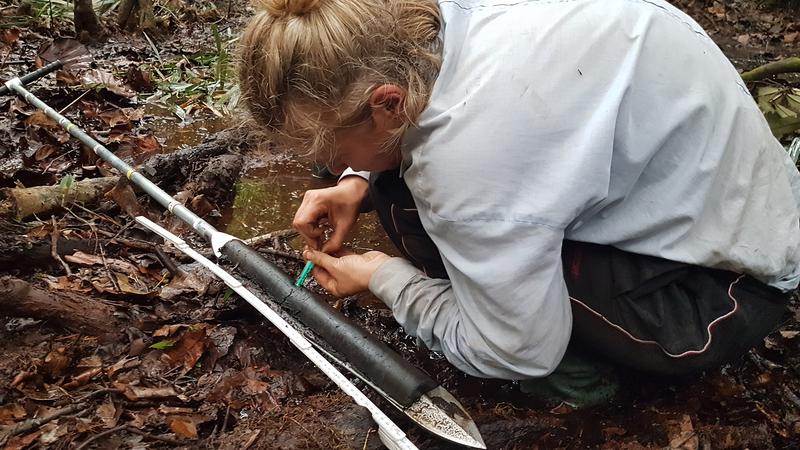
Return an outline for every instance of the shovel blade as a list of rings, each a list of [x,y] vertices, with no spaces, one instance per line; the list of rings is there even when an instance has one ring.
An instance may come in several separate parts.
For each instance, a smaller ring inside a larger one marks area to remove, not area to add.
[[[414,422],[441,438],[470,448],[487,449],[476,425],[470,416],[457,400],[447,391],[439,385],[404,410],[404,411]]]

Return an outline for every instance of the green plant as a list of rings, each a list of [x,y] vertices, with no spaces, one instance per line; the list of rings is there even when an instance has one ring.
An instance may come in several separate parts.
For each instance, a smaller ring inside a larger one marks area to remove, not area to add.
[[[229,116],[238,102],[240,94],[238,87],[234,82],[235,72],[230,52],[238,37],[232,36],[229,28],[227,37],[223,37],[216,25],[212,25],[213,48],[187,57],[183,56],[178,59],[164,62],[153,69],[162,77],[157,83],[157,92],[147,101],[157,101],[165,104],[182,120],[186,120],[194,110],[204,109],[220,117]]]
[[[800,130],[800,89],[783,86],[766,86],[757,88],[756,99],[760,108],[764,114],[773,134],[779,139],[791,135]]]

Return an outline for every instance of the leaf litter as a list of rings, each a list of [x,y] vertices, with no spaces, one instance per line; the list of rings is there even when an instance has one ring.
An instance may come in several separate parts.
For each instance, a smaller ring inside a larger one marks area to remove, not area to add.
[[[303,360],[287,341],[203,270],[137,227],[130,218],[141,213],[167,224],[163,212],[125,182],[94,204],[54,213],[60,249],[81,242],[83,248],[62,252],[72,276],[51,261],[35,268],[18,267],[0,276],[22,277],[47,292],[103,299],[126,326],[100,337],[66,332],[57,321],[3,318],[0,371],[0,437],[8,449],[55,446],[77,447],[103,431],[116,430],[111,436],[89,443],[89,448],[134,448],[211,446],[217,448],[381,448],[370,417]],[[694,381],[632,378],[615,404],[587,411],[545,407],[519,395],[514,383],[469,378],[422,349],[401,332],[386,311],[344,302],[343,310],[451,389],[471,412],[490,448],[787,448],[800,437],[800,344],[797,299],[790,305],[794,317],[743,360]],[[56,30],[0,27],[0,59],[28,60],[39,50],[39,66],[62,55],[99,55],[93,68],[89,57],[77,58],[83,63],[36,84],[36,93],[129,162],[141,165],[164,152],[169,136],[160,136],[153,125],[164,119],[183,131],[234,110],[239,94],[232,86],[230,53],[245,6],[237,2],[232,18],[209,2],[168,2],[178,12],[163,20],[175,37],[155,39],[162,63],[142,36],[131,36],[88,51],[72,39],[48,39]],[[32,186],[118,174],[64,134],[61,129],[21,101],[0,99],[5,116],[0,117],[1,186]],[[781,11],[760,11],[738,2],[680,2],[709,30],[725,50],[748,68],[796,50],[799,30],[795,17]],[[785,80],[756,96],[782,119],[793,118],[795,86]],[[28,240],[49,243],[54,230],[49,217],[37,217],[26,225]],[[181,200],[215,217],[216,200],[194,190],[185,190]],[[420,448],[450,448],[401,421]],[[15,435],[9,432],[31,419],[53,416],[71,406],[82,407]],[[275,256],[276,262],[296,274],[298,261]],[[153,114],[152,102],[161,102],[168,116]],[[0,66],[6,79],[12,74],[10,66]],[[1,231],[15,225],[0,223]],[[182,167],[184,178],[193,169]]]

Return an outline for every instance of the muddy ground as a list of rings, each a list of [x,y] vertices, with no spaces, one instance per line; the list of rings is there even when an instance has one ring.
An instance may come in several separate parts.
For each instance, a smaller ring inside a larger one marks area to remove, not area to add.
[[[119,175],[22,101],[0,97],[0,189],[55,185],[58,208],[20,217],[5,190],[0,213],[0,443],[9,449],[179,448],[268,449],[327,448],[382,449],[372,421],[245,303],[130,218],[142,213],[189,239],[186,229],[125,183],[114,180],[110,193],[78,202],[66,200],[78,182]],[[105,41],[87,44],[94,63],[41,80],[32,91],[94,136],[218,226],[245,239],[274,232],[254,245],[294,277],[300,272],[299,241],[287,228],[303,191],[334,182],[311,177],[311,163],[280,150],[240,126],[230,70],[235,37],[248,13],[244,2],[169,2],[156,2],[157,26],[145,33],[126,33],[113,26],[113,10],[100,17],[109,30]],[[362,296],[331,302],[345,314],[366,326],[451,391],[473,416],[489,448],[594,448],[623,449],[800,448],[800,304],[793,300],[782,326],[740,361],[696,377],[680,379],[625,374],[622,393],[608,406],[578,411],[521,396],[515,383],[471,378],[456,371],[441,358],[416,347],[375,299]],[[800,52],[800,13],[786,6],[682,0],[678,4],[698,20],[741,70]],[[36,20],[14,0],[0,10],[0,79],[29,71],[36,55],[83,51],[77,42],[54,38],[73,34],[68,18],[41,12]],[[454,448],[417,429],[399,413],[389,413],[420,448]],[[392,252],[372,217],[367,217],[365,228],[351,244]],[[388,412],[391,407],[370,394]]]

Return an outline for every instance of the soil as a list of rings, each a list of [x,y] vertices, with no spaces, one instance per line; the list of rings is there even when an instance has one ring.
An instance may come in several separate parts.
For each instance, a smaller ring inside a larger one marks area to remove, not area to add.
[[[45,292],[104,304],[87,314],[107,314],[107,329],[85,328],[52,312],[29,317],[10,312],[10,298],[0,296],[0,441],[7,449],[56,448],[383,449],[370,416],[312,366],[276,329],[226,288],[132,220],[133,214],[144,214],[188,239],[197,249],[205,246],[143,195],[122,182],[112,193],[85,204],[68,205],[19,221],[0,217],[1,281],[20,281]],[[221,113],[197,100],[181,98],[182,111],[154,100],[157,62],[180,61],[181,70],[202,70],[197,56],[218,50],[219,36],[235,36],[249,12],[240,0],[224,2],[170,2],[158,16],[158,28],[145,35],[114,30],[112,16],[100,16],[107,29],[107,40],[88,46],[94,65],[112,74],[89,89],[66,72],[37,81],[33,92],[108,146],[213,223],[244,238],[279,231],[258,246],[266,256],[295,277],[302,267],[297,238],[286,230],[302,190],[334,182],[310,177],[310,162],[272,147],[260,137],[238,127],[242,118]],[[470,411],[489,449],[578,448],[629,449],[800,448],[800,302],[793,298],[782,326],[741,359],[719,369],[683,379],[623,374],[621,393],[610,404],[580,411],[521,395],[515,382],[476,379],[460,373],[439,356],[421,348],[397,326],[389,311],[367,296],[329,300],[443,385]],[[32,187],[112,175],[114,171],[18,100],[0,98],[0,187]],[[765,7],[748,1],[728,3],[682,0],[676,2],[701,24],[740,70],[800,53],[800,15],[791,5]],[[0,79],[31,70],[36,51],[71,31],[66,21],[54,20],[49,27],[37,22],[0,28]],[[353,380],[399,424],[420,449],[456,448],[420,430],[362,383]],[[354,245],[385,250],[388,245],[378,234],[373,217]],[[0,22],[16,20],[19,2],[0,8]],[[249,182],[261,178],[274,180],[269,193],[259,191]],[[250,217],[254,207],[278,217]],[[325,295],[312,280],[309,287]]]

